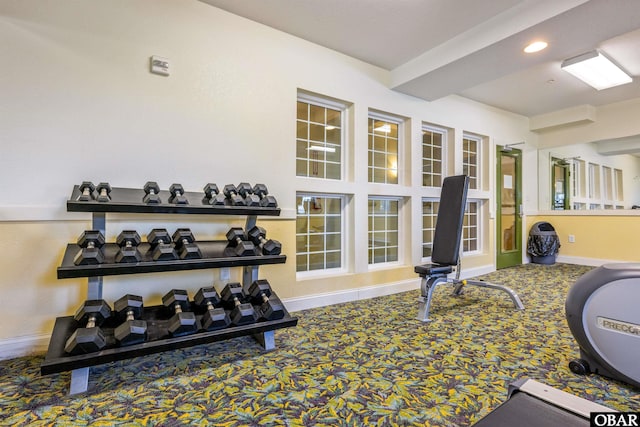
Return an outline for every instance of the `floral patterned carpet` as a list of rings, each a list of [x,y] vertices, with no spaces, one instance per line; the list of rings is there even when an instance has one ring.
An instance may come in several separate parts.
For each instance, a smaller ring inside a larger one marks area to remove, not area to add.
[[[44,355],[0,361],[0,425],[59,426],[274,426],[278,425],[295,426],[469,426],[505,400],[508,383],[524,376],[618,410],[639,410],[640,390],[600,376],[577,376],[568,369],[568,362],[578,356],[578,349],[564,318],[564,299],[570,285],[591,267],[563,264],[547,265],[527,264],[481,276],[484,280],[507,285],[518,293],[527,309],[518,312],[504,292],[469,286],[461,297],[450,296],[451,287],[438,286],[431,311],[432,322],[424,324],[416,320],[419,290],[293,313],[299,319],[298,326],[276,331],[276,350],[265,353],[250,336],[92,367],[88,393],[68,396],[70,373],[41,376],[39,371]]]

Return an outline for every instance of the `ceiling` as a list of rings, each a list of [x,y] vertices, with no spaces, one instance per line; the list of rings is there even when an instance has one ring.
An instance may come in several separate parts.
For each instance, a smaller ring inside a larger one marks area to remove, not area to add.
[[[597,106],[640,97],[640,0],[264,0],[200,0],[206,3],[391,71],[391,89],[430,101],[454,94],[530,117],[586,104]],[[632,83],[600,91],[594,89],[560,69],[563,60],[597,48],[603,51],[635,78]],[[546,40],[550,45],[541,52],[526,55],[522,49],[533,40]]]

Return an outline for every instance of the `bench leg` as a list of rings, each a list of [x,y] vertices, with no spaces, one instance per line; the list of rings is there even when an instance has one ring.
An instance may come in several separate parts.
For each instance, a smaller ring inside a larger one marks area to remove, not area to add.
[[[421,290],[422,294],[419,298],[419,302],[418,313],[417,319],[423,322],[430,322],[429,316],[429,312],[433,294],[437,285],[447,282],[447,278],[441,276],[439,277],[423,277],[421,285]]]

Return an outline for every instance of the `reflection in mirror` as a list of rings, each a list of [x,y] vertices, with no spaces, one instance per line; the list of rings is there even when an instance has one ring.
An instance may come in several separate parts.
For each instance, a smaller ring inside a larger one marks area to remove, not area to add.
[[[616,154],[606,155],[599,151],[597,143],[584,143],[538,150],[539,210],[569,210],[630,209],[640,205],[640,155],[624,154]]]
[[[570,187],[569,183],[570,167],[569,169],[570,164],[566,158],[559,159],[552,156],[552,163],[552,210],[566,210],[570,209]]]

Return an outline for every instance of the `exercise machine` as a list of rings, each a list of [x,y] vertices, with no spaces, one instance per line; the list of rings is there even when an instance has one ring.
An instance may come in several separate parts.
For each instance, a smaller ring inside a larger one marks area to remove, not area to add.
[[[591,413],[616,412],[609,408],[554,388],[534,380],[525,378],[516,381],[508,386],[508,399],[476,423],[473,427],[500,427],[504,426],[535,427],[561,426],[565,427],[590,426]]]
[[[575,374],[585,374],[594,373],[624,382],[640,388],[640,365],[637,358],[640,353],[640,310],[638,306],[640,302],[640,263],[616,263],[603,265],[588,272],[579,278],[569,290],[565,304],[566,317],[570,329],[580,348],[580,358],[570,362],[569,367]]]
[[[517,294],[511,289],[506,286],[477,280],[460,280],[460,243],[462,236],[463,225],[469,179],[466,175],[446,177],[443,181],[432,248],[431,263],[417,266],[413,269],[422,278],[421,285],[421,295],[419,299],[418,321],[429,322],[429,312],[434,292],[437,286],[444,283],[450,283],[454,285],[453,295],[461,295],[464,285],[471,285],[500,290],[506,292],[513,302],[516,308],[522,310],[524,307]],[[455,278],[447,277],[455,271]]]

